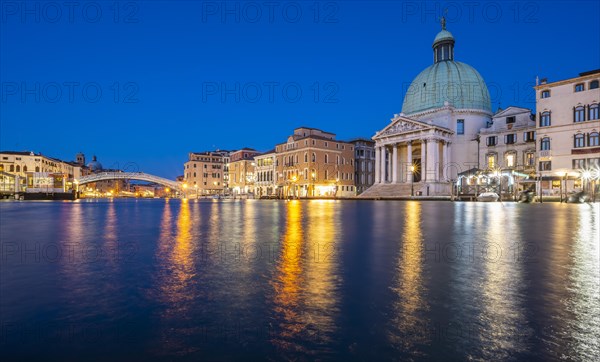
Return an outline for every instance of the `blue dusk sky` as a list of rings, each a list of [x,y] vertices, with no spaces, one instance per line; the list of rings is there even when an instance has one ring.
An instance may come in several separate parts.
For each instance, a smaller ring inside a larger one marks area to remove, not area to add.
[[[274,1],[270,2],[222,1],[2,1],[1,5],[0,42],[1,117],[0,142],[1,150],[29,150],[71,161],[79,150],[89,159],[96,154],[105,167],[122,167],[133,162],[140,170],[171,178],[180,175],[189,151],[251,147],[264,151],[283,141],[297,126],[309,126],[336,133],[339,139],[369,137],[389,123],[392,114],[401,112],[403,97],[412,79],[432,62],[431,42],[440,29],[439,17],[446,12],[448,29],[456,37],[455,59],[473,65],[485,79],[490,90],[493,109],[514,105],[535,109],[533,86],[537,76],[553,81],[577,76],[581,72],[600,68],[600,6],[598,1],[497,1],[493,2],[367,1]]]

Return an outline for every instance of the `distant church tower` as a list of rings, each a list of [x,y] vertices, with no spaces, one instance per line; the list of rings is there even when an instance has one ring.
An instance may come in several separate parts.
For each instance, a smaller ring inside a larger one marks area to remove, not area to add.
[[[85,165],[85,156],[82,152],[76,154],[76,163],[80,165]]]

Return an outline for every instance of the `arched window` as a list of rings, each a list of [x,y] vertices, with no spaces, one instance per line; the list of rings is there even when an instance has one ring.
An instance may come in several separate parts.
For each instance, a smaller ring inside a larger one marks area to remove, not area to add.
[[[574,148],[578,148],[585,147],[585,139],[584,134],[580,133],[579,133],[574,136]]]
[[[588,145],[588,146],[592,147],[593,146],[599,146],[600,144],[599,132],[592,132],[589,134]]]
[[[298,163],[298,154],[296,154],[295,157],[295,163]]]
[[[309,153],[305,152],[304,157],[304,162],[307,163],[308,163],[308,154]]]
[[[10,165],[9,170],[9,172],[14,172],[14,165]]]
[[[551,124],[551,116],[550,112],[546,111],[546,112],[541,113],[540,122],[540,127],[544,127],[552,125]]]
[[[325,154],[324,158],[324,162],[326,163],[330,162],[328,160],[328,154]]]
[[[549,137],[545,137],[541,139],[540,144],[540,148],[542,151],[545,150],[550,150],[550,139]]]
[[[590,82],[589,89],[595,89],[599,88],[599,82],[598,80],[594,80]]]
[[[339,166],[340,162],[340,158],[339,155],[337,156],[336,157],[336,162]]]
[[[16,168],[16,172],[20,172],[20,165],[17,165]]]
[[[27,165],[23,166],[23,172],[27,172],[27,166],[25,166]]]
[[[314,153],[312,153],[312,162],[316,162],[316,154]]]
[[[581,122],[585,121],[585,117],[584,108],[583,106],[579,106],[575,108],[574,109],[574,122]]]
[[[589,115],[588,119],[591,120],[595,120],[599,119],[599,105],[597,104],[593,104],[589,106]]]
[[[40,172],[40,170],[39,166],[36,166],[35,168],[35,172]]]

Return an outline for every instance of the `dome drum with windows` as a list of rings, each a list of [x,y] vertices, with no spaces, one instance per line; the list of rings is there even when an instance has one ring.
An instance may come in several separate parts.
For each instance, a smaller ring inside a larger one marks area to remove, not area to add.
[[[445,21],[442,19],[442,29],[435,38],[432,46],[434,55],[434,64],[422,71],[412,82],[405,96],[402,111],[406,116],[443,107],[448,104],[457,109],[469,109],[486,111],[491,114],[491,105],[489,91],[481,75],[470,65],[454,60],[454,48],[455,40],[453,36],[445,27]]]

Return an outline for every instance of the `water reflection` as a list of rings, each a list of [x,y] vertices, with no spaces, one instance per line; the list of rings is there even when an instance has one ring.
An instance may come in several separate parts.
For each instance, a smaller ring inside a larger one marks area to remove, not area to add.
[[[570,271],[568,289],[574,296],[565,300],[565,308],[572,313],[575,317],[568,320],[568,324],[572,342],[568,349],[569,356],[582,360],[594,360],[600,356],[600,324],[598,320],[600,313],[600,254],[599,237],[600,233],[598,209],[581,204],[582,208],[576,227],[576,236],[573,250],[571,256],[573,260],[573,266]]]
[[[523,278],[523,267],[522,263],[527,262],[518,251],[524,250],[525,244],[518,224],[520,208],[512,208],[509,212],[503,205],[493,205],[494,210],[488,210],[493,217],[486,225],[486,235],[481,235],[484,243],[481,247],[480,255],[483,260],[482,301],[483,309],[479,317],[478,336],[482,357],[486,360],[506,360],[512,358],[526,350],[527,341],[531,334],[523,306],[524,291],[527,286]]]
[[[304,330],[307,322],[301,316],[300,302],[301,274],[302,270],[300,254],[304,239],[302,224],[302,204],[298,201],[291,201],[287,203],[287,217],[280,255],[276,270],[276,274],[272,283],[274,290],[274,311],[276,315],[275,320],[278,328],[274,331],[273,342],[277,347],[285,350],[303,348],[293,342]]]
[[[304,356],[331,352],[332,335],[336,332],[335,320],[339,310],[338,290],[341,283],[341,278],[336,270],[338,254],[337,236],[340,225],[339,214],[334,203],[325,201],[311,202],[307,205],[296,200],[286,203],[287,217],[281,249],[272,284],[274,291],[273,309],[276,323],[273,333],[272,343],[282,352],[294,354],[298,353]],[[308,206],[305,216],[303,206]]]
[[[192,256],[194,252],[195,245],[192,239],[190,209],[189,201],[184,199],[179,202],[179,209],[176,222],[175,238],[173,239],[171,229],[172,222],[170,206],[168,202],[164,204],[161,226],[161,233],[157,258],[160,265],[159,286],[160,295],[158,297],[166,307],[160,316],[164,326],[162,330],[160,353],[165,354],[176,352],[186,354],[196,349],[187,345],[185,337],[197,332],[197,328],[193,326],[193,322],[181,324],[182,321],[191,321],[195,295],[193,285],[193,279],[195,275],[195,264]]]
[[[331,343],[332,336],[336,330],[335,319],[338,312],[338,297],[337,288],[343,282],[336,269],[336,263],[340,252],[337,237],[340,227],[339,210],[333,201],[313,201],[308,204],[307,235],[309,243],[307,252],[305,252],[305,295],[306,301],[304,317],[309,328],[308,335],[312,340],[311,342],[324,345]]]
[[[429,308],[425,293],[423,271],[424,253],[421,219],[421,204],[413,201],[405,203],[404,231],[401,237],[402,247],[399,254],[396,272],[395,285],[391,288],[397,297],[393,305],[393,316],[388,337],[396,349],[413,357],[422,357],[424,353],[418,349],[429,341],[429,320],[425,317],[425,313]]]

